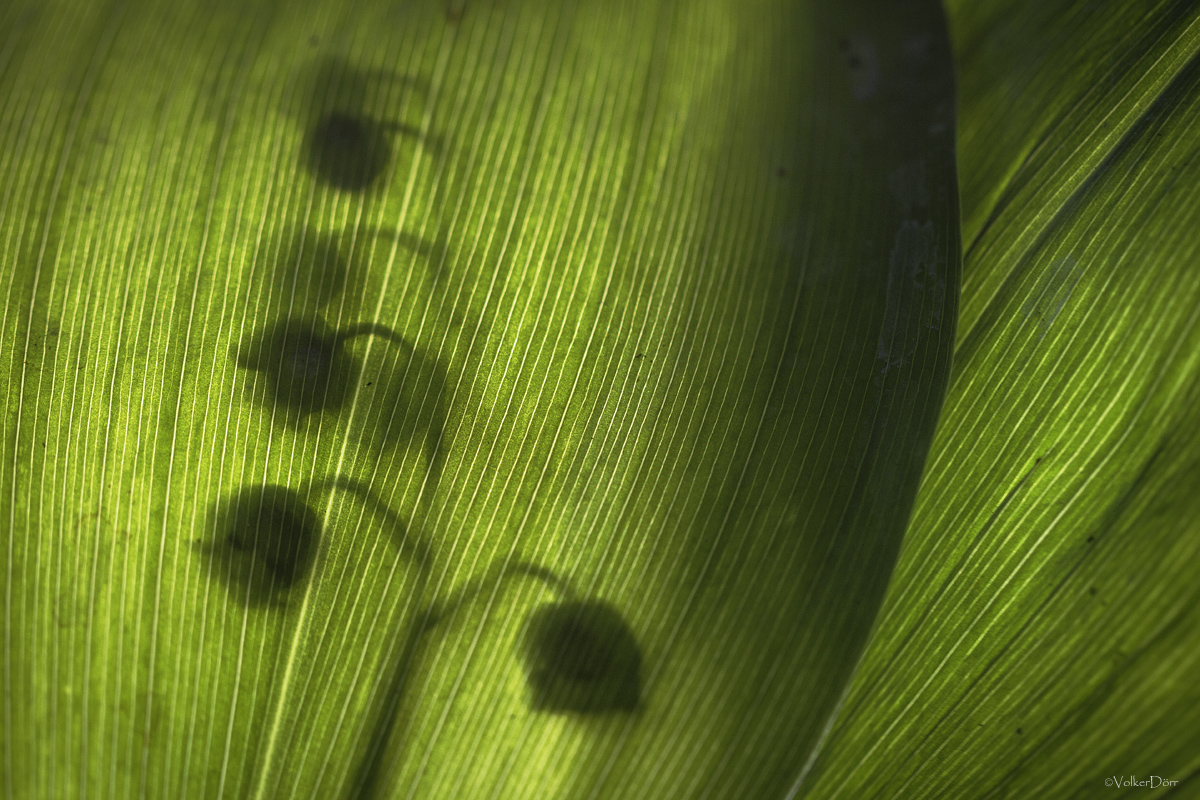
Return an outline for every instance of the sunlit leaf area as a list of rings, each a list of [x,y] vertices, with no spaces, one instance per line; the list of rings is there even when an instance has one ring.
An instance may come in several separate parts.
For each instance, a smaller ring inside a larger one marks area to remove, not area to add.
[[[1200,3],[1163,0],[266,0],[13,0],[0,4],[0,348],[4,435],[0,447],[0,600],[3,611],[0,797],[284,800],[758,800],[1200,797],[1200,127]]]

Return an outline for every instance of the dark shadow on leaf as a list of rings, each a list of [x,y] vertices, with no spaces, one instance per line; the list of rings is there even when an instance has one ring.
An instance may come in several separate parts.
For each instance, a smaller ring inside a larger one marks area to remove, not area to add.
[[[541,606],[530,615],[523,634],[522,651],[530,693],[530,705],[534,710],[556,713],[595,714],[609,712],[633,712],[641,707],[641,653],[633,634],[619,613],[609,605],[594,601],[549,604]]]
[[[390,256],[388,251],[394,241],[402,252],[423,259],[434,268],[445,259],[445,244],[439,239],[426,239],[407,232],[366,227],[359,229],[322,231],[312,227],[302,227],[285,232],[282,246],[274,260],[271,272],[275,286],[276,307],[282,310],[291,309],[294,314],[314,314],[340,296],[346,296],[348,305],[357,306],[363,296],[366,277],[372,263],[383,264]]]
[[[339,232],[321,232],[309,226],[289,231],[286,235],[283,247],[272,271],[278,289],[277,294],[282,300],[282,307],[315,310],[323,307],[348,290],[354,295],[361,287],[361,275],[352,273],[350,261],[343,254]]]
[[[386,170],[392,157],[391,146],[383,126],[369,117],[333,112],[322,117],[308,129],[305,140],[305,164],[313,177],[334,188],[349,192],[363,192],[369,189]]]
[[[483,597],[494,597],[495,590],[515,579],[530,578],[540,582],[560,596],[574,596],[569,581],[556,575],[553,570],[527,562],[518,562],[468,584],[443,602],[430,604],[422,609],[408,631],[379,714],[375,721],[366,753],[356,766],[349,796],[353,800],[372,800],[379,796],[379,788],[384,769],[387,743],[392,739],[397,724],[401,698],[405,691],[423,639],[465,604]]]
[[[310,414],[320,411],[337,411],[353,393],[360,366],[356,358],[346,350],[343,343],[347,336],[332,331],[318,320],[283,319],[270,324],[234,355],[239,366],[260,373],[265,380],[265,404],[282,413],[289,424],[297,424]]]
[[[321,534],[321,524],[317,516],[296,491],[275,485],[245,487],[231,497],[214,505],[210,511],[216,534],[213,541],[204,546],[204,553],[217,561],[215,573],[237,599],[251,606],[284,605],[290,589],[303,583],[311,571]]]
[[[392,88],[398,86],[411,97],[412,92],[428,95],[427,81],[377,70],[363,70],[342,59],[327,56],[316,65],[313,74],[313,101],[308,114],[303,147],[305,167],[316,180],[337,190],[353,193],[364,193],[375,187],[390,165],[396,138],[414,138],[436,154],[443,145],[436,137],[422,134],[418,127],[404,122],[379,117],[367,111],[379,100],[387,98]]]
[[[436,491],[446,417],[445,402],[446,377],[440,364],[422,350],[413,348],[401,335],[379,323],[356,323],[333,331],[319,319],[282,319],[268,325],[232,354],[240,367],[261,374],[259,392],[262,403],[287,424],[297,427],[312,413],[342,411],[356,391],[362,370],[360,358],[346,348],[345,342],[359,336],[378,336],[396,346],[397,357],[384,372],[385,385],[381,387],[384,402],[366,410],[382,448],[421,447],[429,474],[428,491]]]

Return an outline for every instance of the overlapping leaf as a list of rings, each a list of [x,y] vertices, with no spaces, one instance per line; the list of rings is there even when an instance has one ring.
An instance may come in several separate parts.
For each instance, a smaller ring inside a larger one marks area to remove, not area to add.
[[[966,243],[963,296],[953,381],[897,572],[871,644],[815,778],[806,787],[812,797],[1139,797],[1151,787],[1177,798],[1194,796],[1200,749],[1200,702],[1193,677],[1200,668],[1200,504],[1195,489],[1200,482],[1200,232],[1200,141],[1194,124],[1200,109],[1200,12],[1193,3],[1132,3],[1115,6],[1066,1],[1049,3],[956,3],[952,15],[963,101],[960,160],[963,170]]]

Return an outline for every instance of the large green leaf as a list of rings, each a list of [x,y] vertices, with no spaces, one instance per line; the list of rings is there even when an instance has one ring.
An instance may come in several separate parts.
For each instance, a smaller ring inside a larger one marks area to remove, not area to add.
[[[959,251],[950,52],[939,4],[776,0],[421,2],[45,2],[0,8],[0,246],[4,308],[0,342],[8,379],[2,469],[4,647],[3,792],[14,797],[774,797],[793,787],[843,694],[891,575],[947,381],[957,305]]]
[[[902,555],[869,649],[814,776],[805,783],[812,797],[1141,797],[1150,787],[1173,797],[1200,797],[1194,777],[1200,761],[1200,495],[1200,205],[1194,188],[1200,184],[1200,6],[1173,2],[1106,4],[1079,2],[964,2],[951,8],[962,98],[960,135],[966,259],[954,376]]]

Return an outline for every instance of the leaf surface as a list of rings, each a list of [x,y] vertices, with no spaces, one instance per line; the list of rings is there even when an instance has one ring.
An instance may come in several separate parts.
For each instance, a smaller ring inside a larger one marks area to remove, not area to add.
[[[1195,120],[1200,109],[1200,12],[1190,3],[1131,4],[1093,14],[1093,3],[952,3],[951,14],[963,98],[960,137],[965,233],[964,285],[953,380],[894,580],[849,698],[806,790],[811,797],[1134,797],[1152,788],[1180,797],[1194,797],[1200,738],[1196,682],[1200,644],[1200,497],[1200,328],[1200,205],[1193,190],[1200,178]]]
[[[737,2],[204,2],[39,2],[0,10],[0,226],[4,303],[0,344],[8,380],[3,458],[4,795],[15,797],[584,797],[782,797],[796,782],[844,691],[890,577],[949,375],[958,293],[959,248],[949,41],[937,3]]]

